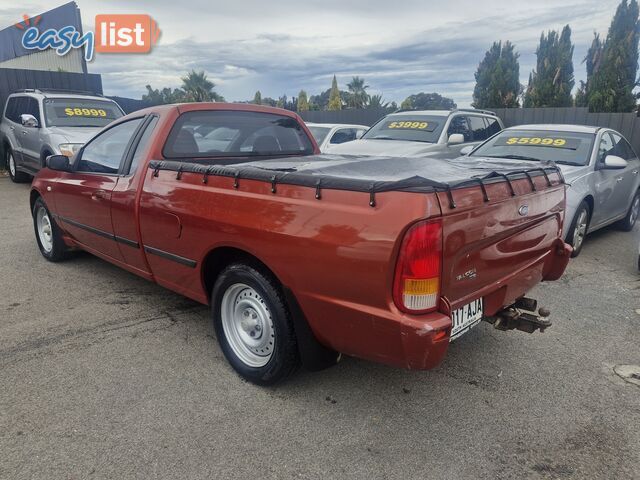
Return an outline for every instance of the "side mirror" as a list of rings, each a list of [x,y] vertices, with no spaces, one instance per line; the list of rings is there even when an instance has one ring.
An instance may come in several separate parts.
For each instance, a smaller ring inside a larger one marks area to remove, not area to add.
[[[448,145],[455,145],[464,143],[465,140],[463,135],[458,133],[454,133],[449,136],[448,141]]]
[[[39,125],[37,120],[33,115],[29,114],[21,114],[20,117],[21,124],[26,127],[34,128],[38,128]]]
[[[52,170],[66,172],[70,172],[71,170],[70,162],[68,157],[64,155],[52,155],[46,158],[46,163],[48,168]]]
[[[465,156],[470,154],[473,151],[474,147],[475,146],[469,145],[464,147],[460,150],[460,154]]]
[[[606,169],[616,170],[625,168],[628,166],[628,162],[622,158],[618,156],[614,155],[606,155],[603,166],[605,170]]]

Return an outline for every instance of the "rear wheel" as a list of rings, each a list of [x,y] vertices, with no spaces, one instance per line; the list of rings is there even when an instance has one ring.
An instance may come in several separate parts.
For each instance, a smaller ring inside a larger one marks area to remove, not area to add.
[[[267,272],[243,263],[236,263],[227,267],[219,276],[213,288],[212,297],[212,308],[213,322],[219,342],[225,356],[233,368],[244,378],[259,385],[271,385],[285,379],[296,370],[300,363],[297,344],[291,316],[277,281]]]
[[[570,227],[570,232],[567,238],[567,242],[574,248],[571,257],[573,258],[577,257],[581,252],[588,229],[590,214],[590,208],[587,202],[583,201],[578,208],[576,212]]]
[[[625,218],[619,222],[618,226],[621,230],[626,231],[631,231],[634,227],[637,220],[640,215],[640,191],[637,191],[633,199],[630,207]]]
[[[56,262],[63,260],[66,256],[68,252],[68,248],[65,244],[60,230],[44,202],[40,196],[35,202],[32,213],[33,217],[35,233],[38,246],[42,255],[49,261]]]
[[[6,150],[6,166],[9,173],[10,179],[15,183],[25,183],[30,179],[29,175],[25,173],[18,170],[16,162],[15,157],[11,149],[7,147]]]

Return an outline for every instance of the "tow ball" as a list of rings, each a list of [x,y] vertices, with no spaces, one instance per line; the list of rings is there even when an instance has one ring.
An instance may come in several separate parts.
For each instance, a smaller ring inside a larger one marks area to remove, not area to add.
[[[512,305],[500,311],[493,316],[485,317],[484,320],[492,324],[496,329],[504,331],[515,329],[529,333],[539,330],[542,332],[553,323],[548,318],[550,314],[549,310],[541,307],[536,315],[537,301],[533,299],[522,297]]]

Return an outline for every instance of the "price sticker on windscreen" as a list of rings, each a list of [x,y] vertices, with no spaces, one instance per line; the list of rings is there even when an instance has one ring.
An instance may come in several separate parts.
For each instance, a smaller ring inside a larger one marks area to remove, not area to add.
[[[416,130],[423,131],[432,132],[436,129],[438,125],[437,123],[418,120],[405,120],[401,121],[394,121],[386,122],[383,127],[385,129]]]
[[[554,137],[516,136],[505,136],[496,140],[493,146],[520,146],[543,147],[560,148],[564,149],[577,150],[582,140],[574,138]]]
[[[77,108],[66,107],[64,110],[64,115],[68,117],[74,116],[103,118],[107,117],[107,113],[104,109],[88,108]]]

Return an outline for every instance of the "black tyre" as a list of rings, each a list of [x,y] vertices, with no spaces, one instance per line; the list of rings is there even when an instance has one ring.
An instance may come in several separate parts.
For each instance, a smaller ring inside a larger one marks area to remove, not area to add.
[[[569,232],[566,239],[569,244],[573,247],[573,251],[570,257],[574,258],[578,256],[581,252],[588,229],[591,213],[589,205],[586,201],[583,201],[577,209],[571,224]]]
[[[633,230],[637,220],[640,215],[640,191],[638,191],[634,197],[631,204],[626,216],[618,223],[618,227],[622,230],[627,232]]]
[[[298,349],[291,315],[277,280],[267,272],[244,263],[234,263],[223,270],[216,281],[212,293],[212,310],[213,322],[219,343],[226,358],[237,373],[250,382],[260,385],[271,385],[283,380],[292,374],[300,364]]]
[[[62,261],[66,257],[69,250],[65,244],[60,230],[42,198],[40,197],[35,201],[32,213],[36,240],[41,253],[45,259],[54,262]]]
[[[6,146],[5,153],[5,161],[6,167],[9,173],[10,179],[15,183],[24,183],[30,181],[31,177],[27,174],[18,170],[14,154],[10,148]]]

